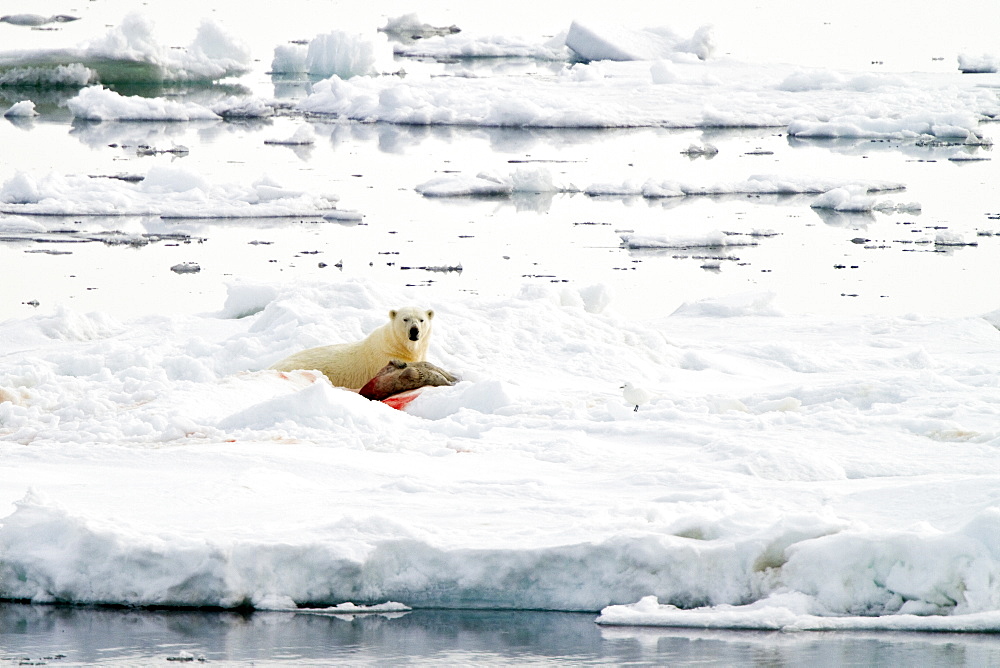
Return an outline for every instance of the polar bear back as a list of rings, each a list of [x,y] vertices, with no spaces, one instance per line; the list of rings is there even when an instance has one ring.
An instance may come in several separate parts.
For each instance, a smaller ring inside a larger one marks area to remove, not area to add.
[[[425,362],[434,311],[408,307],[390,311],[390,321],[377,328],[361,341],[315,347],[295,353],[270,367],[284,372],[301,369],[315,369],[325,374],[335,386],[359,389],[375,376],[392,358],[407,362]],[[411,331],[415,331],[416,339],[411,339]]]

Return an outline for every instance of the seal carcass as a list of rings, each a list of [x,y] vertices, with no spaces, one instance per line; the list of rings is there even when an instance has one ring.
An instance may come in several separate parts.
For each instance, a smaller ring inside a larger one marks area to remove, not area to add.
[[[458,380],[454,375],[428,362],[406,362],[393,359],[360,389],[359,393],[366,398],[373,400],[382,400],[393,395],[427,386],[443,386],[455,384]]]

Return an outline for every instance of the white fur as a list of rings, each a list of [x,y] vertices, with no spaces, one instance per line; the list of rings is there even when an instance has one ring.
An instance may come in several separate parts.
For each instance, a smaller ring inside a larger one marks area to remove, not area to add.
[[[335,386],[359,389],[393,358],[406,362],[425,362],[432,326],[433,311],[409,307],[389,311],[390,321],[374,330],[364,339],[357,342],[316,347],[298,352],[269,367],[281,371],[305,369],[315,369],[325,374]],[[419,332],[415,342],[409,338],[410,331],[414,328]]]

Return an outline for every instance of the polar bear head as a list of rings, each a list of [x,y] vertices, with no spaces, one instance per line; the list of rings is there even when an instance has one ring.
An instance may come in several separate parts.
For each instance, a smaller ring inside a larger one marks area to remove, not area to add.
[[[406,307],[390,310],[389,315],[393,332],[400,339],[416,343],[427,340],[431,333],[432,326],[433,310],[425,310],[414,307]]]

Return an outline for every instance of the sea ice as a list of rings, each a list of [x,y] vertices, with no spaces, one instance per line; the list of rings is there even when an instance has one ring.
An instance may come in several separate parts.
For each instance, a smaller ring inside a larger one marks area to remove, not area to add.
[[[97,121],[120,120],[188,121],[195,120],[219,120],[221,116],[197,103],[176,101],[163,98],[152,98],[135,95],[127,97],[102,86],[90,86],[80,91],[77,96],[67,102],[68,109],[78,118]]]
[[[306,54],[305,63],[306,72],[313,76],[329,77],[334,75],[344,79],[359,76],[378,74],[379,68],[391,60],[391,52],[384,36],[377,35],[355,35],[340,30],[325,34],[318,35],[309,42]]]
[[[685,39],[678,36],[668,28],[656,28],[637,30],[611,25],[592,26],[573,21],[565,39],[566,45],[580,58],[585,61],[604,60],[624,61],[647,60],[656,60],[674,57],[681,53],[692,54],[703,60],[710,58],[715,50],[713,33],[710,26],[704,26],[698,29],[691,38]]]
[[[958,630],[996,628],[997,511],[990,506],[996,483],[996,390],[990,380],[1000,332],[983,318],[884,317],[844,318],[787,315],[764,293],[701,301],[641,323],[616,315],[604,289],[534,288],[509,297],[468,296],[435,305],[437,324],[429,358],[466,379],[452,387],[427,388],[404,413],[330,385],[319,373],[259,371],[293,349],[358,337],[384,320],[383,304],[406,303],[413,295],[359,281],[288,286],[236,282],[219,313],[127,320],[61,309],[0,323],[6,346],[0,385],[20,401],[0,403],[0,503],[9,504],[0,523],[0,589],[4,596],[46,602],[332,608],[329,614],[364,612],[368,604],[603,611],[600,622],[748,628],[896,628]],[[661,393],[636,413],[619,393],[622,374]]]
[[[159,43],[153,35],[153,23],[137,12],[124,16],[120,26],[111,29],[103,36],[79,47],[0,52],[0,83],[27,83],[32,79],[40,83],[46,81],[49,85],[74,83],[80,85],[95,81],[106,84],[129,82],[155,83],[212,81],[249,72],[250,56],[248,48],[213,22],[205,21],[200,24],[195,38],[187,48],[180,50],[171,49]]]
[[[969,137],[982,119],[1000,116],[1000,103],[994,95],[953,75],[903,75],[871,85],[853,84],[831,88],[787,85],[788,69],[778,66],[755,66],[715,59],[706,62],[670,62],[668,67],[647,62],[599,62],[585,67],[569,66],[557,77],[354,77],[347,81],[335,76],[316,83],[311,94],[298,105],[301,111],[360,121],[421,124],[541,127],[787,127],[791,135],[803,137]]]
[[[24,100],[14,104],[4,112],[4,116],[10,118],[25,118],[37,116],[38,114],[35,110],[35,106],[33,102],[29,100]]]
[[[996,73],[1000,65],[1000,59],[989,54],[983,54],[979,56],[974,56],[966,54],[960,54],[958,57],[958,65],[960,70],[964,73]]]
[[[295,146],[310,145],[316,142],[316,134],[311,125],[305,124],[299,127],[290,137],[283,139],[271,139],[265,140],[265,144],[288,145]]]
[[[0,187],[0,211],[11,213],[51,215],[158,215],[164,217],[210,218],[257,217],[276,217],[310,215],[319,216],[331,209],[337,198],[333,195],[318,196],[287,189],[265,176],[251,184],[213,184],[195,172],[180,167],[154,166],[149,169],[142,180],[135,182],[112,179],[95,179],[84,176],[68,176],[52,173],[39,177],[20,171]]]

